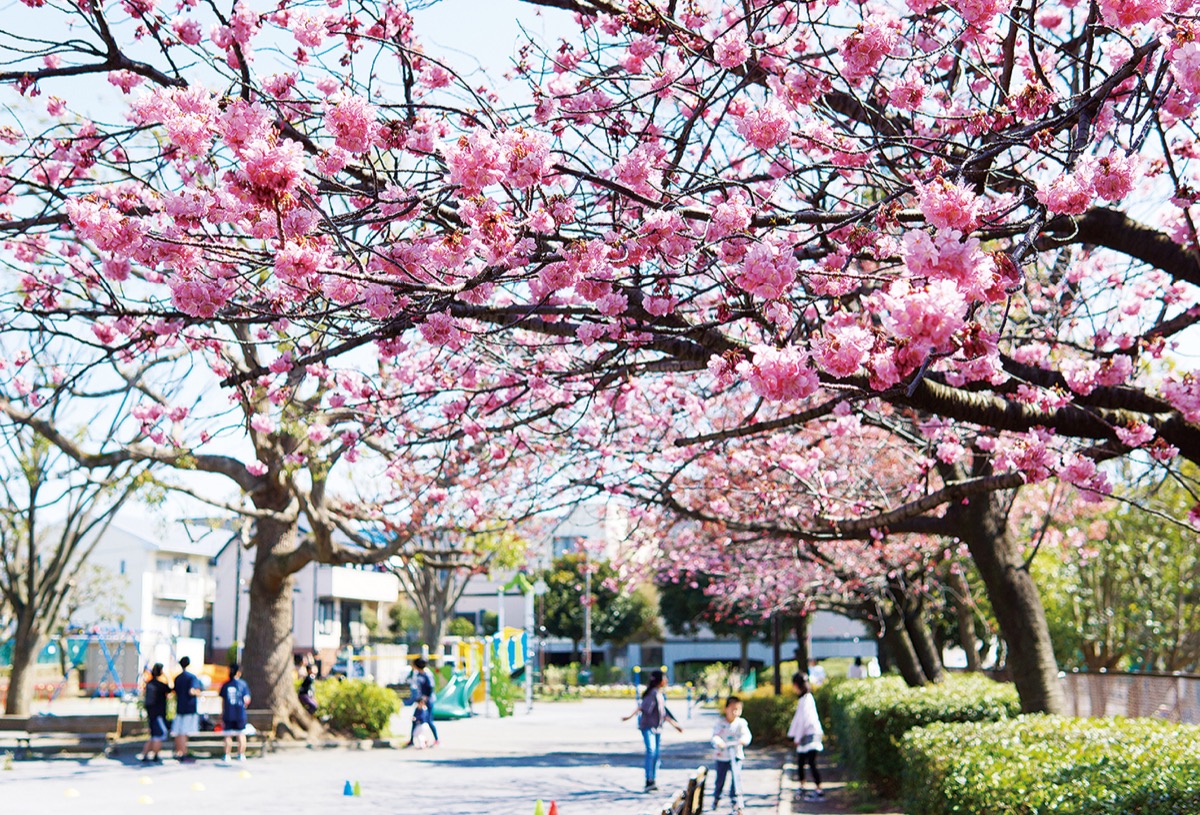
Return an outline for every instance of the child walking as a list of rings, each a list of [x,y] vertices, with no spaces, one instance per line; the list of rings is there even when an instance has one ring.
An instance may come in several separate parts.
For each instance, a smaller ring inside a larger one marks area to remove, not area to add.
[[[414,705],[412,739],[413,746],[418,749],[423,749],[436,746],[437,742],[432,729],[432,712],[429,708],[427,698],[421,696]]]
[[[248,686],[240,677],[240,666],[236,663],[232,663],[229,668],[230,678],[221,688],[222,708],[222,729],[225,734],[224,745],[225,749],[224,762],[228,764],[231,760],[232,741],[235,736],[238,741],[238,761],[244,762],[247,741],[245,731],[247,724],[247,708],[251,698]]]
[[[743,815],[744,797],[742,781],[742,768],[744,757],[744,747],[750,744],[752,736],[748,723],[742,717],[743,703],[737,696],[731,696],[726,700],[722,717],[714,726],[711,742],[714,749],[716,776],[712,808],[714,814],[718,809],[726,778],[730,778],[730,795],[733,815]]]
[[[815,789],[805,795],[805,800],[816,801],[825,799],[821,786],[821,779],[817,764],[817,754],[823,750],[823,729],[819,720],[815,701],[807,676],[798,672],[793,678],[793,682],[799,696],[797,708],[787,734],[796,744],[799,780],[802,794],[804,790],[804,769],[806,765],[811,768]]]

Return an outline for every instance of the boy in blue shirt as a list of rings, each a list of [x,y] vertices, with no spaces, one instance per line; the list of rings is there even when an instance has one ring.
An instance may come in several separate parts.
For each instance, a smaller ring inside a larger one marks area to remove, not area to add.
[[[225,750],[224,763],[230,763],[233,737],[236,736],[238,740],[238,761],[245,762],[246,741],[245,731],[247,724],[247,708],[251,698],[248,686],[240,677],[240,666],[233,662],[230,666],[230,679],[221,687],[222,711],[222,728],[225,735]]]

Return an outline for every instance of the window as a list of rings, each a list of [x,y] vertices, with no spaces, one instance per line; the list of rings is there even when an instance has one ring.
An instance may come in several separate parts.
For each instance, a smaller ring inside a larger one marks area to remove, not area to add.
[[[330,599],[323,599],[318,601],[317,616],[317,630],[320,635],[336,635],[338,631],[337,616],[334,601]]]
[[[577,552],[578,548],[578,544],[580,539],[576,536],[555,536],[552,540],[552,558],[558,558],[565,554]]]

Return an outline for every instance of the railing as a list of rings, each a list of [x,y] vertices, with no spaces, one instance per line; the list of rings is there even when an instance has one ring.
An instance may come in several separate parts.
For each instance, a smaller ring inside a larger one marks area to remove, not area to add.
[[[1200,675],[1187,674],[1123,673],[1065,673],[1062,678],[1064,694],[1066,699],[1066,714],[1084,717],[1114,716],[1160,718],[1184,724],[1200,724]]]
[[[156,573],[154,577],[154,596],[160,599],[202,604],[211,597],[214,582],[202,575],[193,573],[164,571]]]

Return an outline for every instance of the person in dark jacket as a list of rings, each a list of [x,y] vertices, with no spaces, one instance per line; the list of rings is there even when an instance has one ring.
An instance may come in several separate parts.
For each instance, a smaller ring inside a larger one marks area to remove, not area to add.
[[[168,736],[167,720],[167,698],[172,689],[163,679],[164,666],[159,662],[152,666],[149,679],[144,687],[144,702],[149,728],[149,738],[145,745],[139,760],[143,763],[163,763],[159,755],[163,742]]]

